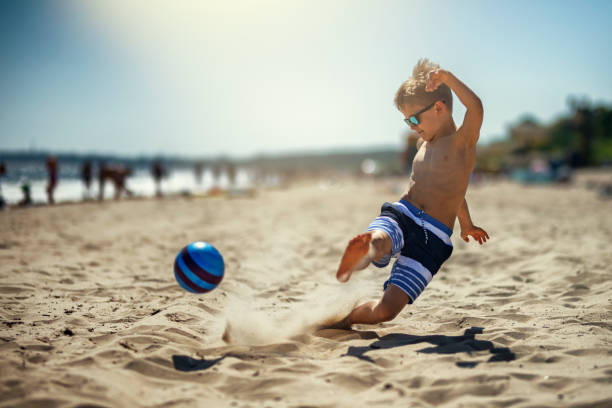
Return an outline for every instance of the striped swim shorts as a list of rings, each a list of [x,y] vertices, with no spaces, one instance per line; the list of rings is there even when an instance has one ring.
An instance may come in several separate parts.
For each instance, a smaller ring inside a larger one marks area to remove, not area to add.
[[[389,279],[385,282],[383,287],[385,290],[390,283],[403,290],[410,298],[410,303],[414,302],[443,264],[451,255],[453,247],[450,237],[453,231],[442,223],[404,200],[393,203],[384,203],[381,209],[381,214],[368,226],[367,231],[382,230],[388,234],[392,242],[392,252],[385,257],[373,263],[378,267],[384,267],[388,265],[392,257],[398,257],[393,266]]]

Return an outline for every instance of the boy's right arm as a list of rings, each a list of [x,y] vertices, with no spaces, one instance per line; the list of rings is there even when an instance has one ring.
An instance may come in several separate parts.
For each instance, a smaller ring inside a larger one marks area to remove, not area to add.
[[[465,136],[468,141],[476,145],[483,119],[484,112],[482,103],[479,97],[466,85],[454,76],[451,72],[439,69],[429,73],[426,91],[433,91],[442,83],[446,83],[457,96],[461,102],[466,108],[466,112],[463,123],[458,130],[457,133]]]

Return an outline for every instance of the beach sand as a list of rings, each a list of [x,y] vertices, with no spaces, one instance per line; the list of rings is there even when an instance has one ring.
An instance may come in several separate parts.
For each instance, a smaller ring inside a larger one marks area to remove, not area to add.
[[[349,238],[365,229],[385,201],[397,201],[400,193],[396,181],[337,179],[333,182],[300,182],[285,190],[261,191],[253,198],[190,198],[186,197],[63,205],[0,212],[0,407],[588,407],[612,407],[612,200],[603,200],[581,180],[570,186],[521,186],[505,182],[470,186],[467,198],[474,222],[487,230],[492,239],[484,245],[460,241],[458,227],[453,235],[454,253],[419,299],[391,322],[374,326],[358,325],[351,330],[315,330],[317,323],[345,314],[356,301],[379,298],[390,269],[369,268],[354,275],[346,285],[335,281],[336,267]],[[180,288],[173,277],[173,258],[186,243],[199,240],[210,242],[220,250],[226,261],[226,275],[218,288],[206,295],[193,295]],[[232,343],[226,344],[221,337],[229,322]]]

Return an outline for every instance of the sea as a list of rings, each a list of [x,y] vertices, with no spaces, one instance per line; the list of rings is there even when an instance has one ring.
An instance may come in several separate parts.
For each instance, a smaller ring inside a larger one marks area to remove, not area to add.
[[[152,174],[152,158],[129,159],[110,156],[92,158],[76,155],[65,156],[56,156],[58,165],[58,181],[54,194],[55,202],[76,202],[89,199],[98,198],[99,190],[98,174],[99,164],[127,166],[133,171],[127,179],[126,186],[136,197],[150,197],[156,195],[156,186]],[[224,189],[248,189],[253,188],[259,175],[250,167],[234,165],[235,178],[232,184],[228,174],[229,166],[222,163],[213,163],[205,164],[183,160],[161,160],[166,175],[161,182],[161,190],[163,194],[196,194],[205,193],[213,187]],[[34,153],[28,154],[0,155],[0,162],[4,164],[6,171],[0,178],[0,195],[8,205],[18,204],[24,197],[23,186],[29,186],[33,204],[47,204],[48,173],[46,167],[46,155]],[[88,191],[81,178],[81,169],[86,160],[92,163],[92,182]],[[107,180],[104,189],[104,199],[112,199],[115,193],[113,184]],[[276,182],[275,177],[267,176],[266,183],[272,184]]]

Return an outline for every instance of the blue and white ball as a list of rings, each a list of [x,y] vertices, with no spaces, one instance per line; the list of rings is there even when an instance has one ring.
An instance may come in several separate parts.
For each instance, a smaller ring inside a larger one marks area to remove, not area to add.
[[[206,293],[216,288],[223,278],[224,274],[224,261],[219,251],[213,246],[206,242],[199,241],[193,242],[183,248],[176,257],[174,264],[174,272],[177,282],[186,290],[193,293]]]

